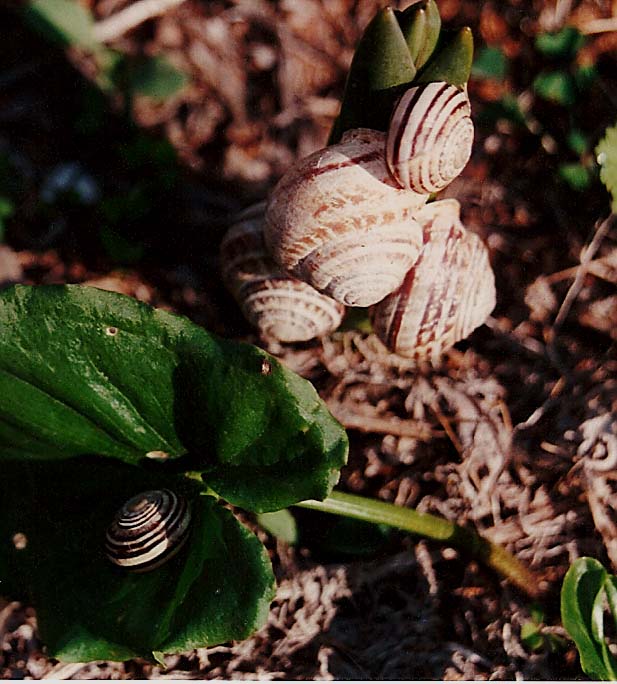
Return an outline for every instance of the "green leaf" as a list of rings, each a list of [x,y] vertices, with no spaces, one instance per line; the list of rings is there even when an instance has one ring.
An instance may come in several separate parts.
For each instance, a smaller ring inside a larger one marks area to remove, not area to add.
[[[473,63],[471,72],[474,77],[487,79],[502,80],[506,77],[507,69],[507,58],[499,48],[495,47],[484,46],[479,52]]]
[[[533,88],[535,92],[543,98],[554,103],[566,106],[571,106],[576,102],[577,94],[576,85],[572,76],[568,73],[564,71],[544,71],[537,75],[533,82]]]
[[[317,517],[317,523],[321,531],[318,537],[318,548],[321,553],[333,554],[337,557],[354,557],[369,556],[378,552],[392,536],[392,528],[385,525],[369,523],[364,521],[341,517],[334,520],[327,520],[325,513],[320,523]],[[306,541],[304,533],[301,538],[303,543]],[[320,515],[313,512],[314,517]]]
[[[11,199],[3,195],[0,195],[0,243],[4,242],[6,223],[7,219],[11,217],[14,213],[14,205]]]
[[[271,534],[278,539],[283,541],[290,545],[294,545],[297,543],[298,533],[296,522],[292,514],[286,509],[257,515],[257,520],[258,524]]]
[[[539,627],[536,623],[530,621],[523,624],[521,628],[521,640],[523,643],[529,650],[534,651],[540,650],[544,644],[544,640]]]
[[[583,671],[590,677],[604,680],[616,678],[617,664],[607,648],[603,636],[603,605],[604,589],[607,573],[601,563],[594,559],[583,557],[574,562],[565,576],[561,592],[561,617],[564,626],[577,646]]]
[[[573,189],[580,192],[587,190],[591,184],[592,178],[590,171],[586,167],[579,163],[567,163],[559,165],[558,172],[559,176]]]
[[[487,103],[484,109],[478,114],[477,118],[485,126],[494,126],[500,120],[504,119],[520,126],[526,127],[526,118],[524,113],[520,107],[517,98],[510,93],[506,93],[496,102]]]
[[[429,62],[417,77],[416,84],[443,81],[460,88],[466,84],[470,76],[473,59],[473,36],[470,27],[464,27],[457,32],[442,31],[440,41]]]
[[[347,79],[340,113],[330,137],[330,144],[337,142],[346,130],[362,127],[367,127],[379,130],[386,130],[394,103],[401,92],[415,77],[416,71],[404,36],[392,9],[387,8],[379,11],[366,29],[356,49]]]
[[[584,91],[591,87],[594,82],[598,77],[598,73],[597,68],[592,64],[587,65],[583,65],[575,69],[574,74],[574,79],[579,91],[583,92]]]
[[[418,56],[426,41],[427,22],[426,1],[412,5],[401,12],[394,11],[397,18],[403,34],[406,40],[412,60],[416,64]]]
[[[567,144],[574,153],[580,156],[586,153],[589,147],[589,139],[581,130],[574,128],[567,132]]]
[[[435,0],[428,0],[425,10],[426,14],[425,40],[414,62],[417,70],[420,70],[428,61],[431,58],[440,38],[441,24],[441,17]]]
[[[202,470],[207,484],[229,502],[257,512],[280,509],[301,500],[328,496],[348,455],[346,435],[311,385],[259,348],[218,339],[184,318],[156,310],[129,297],[80,286],[17,286],[0,292],[0,458],[59,459],[94,453],[135,464],[149,462],[148,455],[175,458],[190,452],[193,470]]]
[[[164,653],[163,653],[159,651],[152,651],[152,656],[156,663],[157,663],[166,670],[167,666],[166,663],[164,659]]]
[[[256,537],[212,498],[199,495],[199,484],[187,479],[152,473],[118,463],[91,458],[52,463],[3,461],[0,485],[0,557],[8,558],[10,584],[17,584],[35,603],[40,631],[52,656],[64,661],[121,660],[136,656],[148,657],[154,652],[176,652],[244,638],[264,623],[274,589],[274,579],[266,551]],[[168,487],[189,499],[192,513],[189,538],[178,554],[155,570],[138,574],[116,567],[104,555],[104,540],[107,527],[124,501],[144,490]],[[16,533],[22,535],[26,548],[17,548],[13,542]]]
[[[14,213],[14,204],[10,198],[0,194],[0,219],[5,219],[12,216]]]
[[[567,26],[556,33],[546,33],[537,35],[535,41],[536,48],[546,56],[554,58],[572,59],[576,55],[578,51],[585,43],[585,37],[575,28],[571,26]]]
[[[339,328],[340,331],[357,330],[366,333],[372,333],[373,331],[372,325],[368,308],[356,307],[348,307],[343,320]]]
[[[49,39],[65,46],[79,46],[91,50],[95,50],[101,46],[95,39],[93,32],[94,21],[91,13],[76,0],[32,0],[24,9],[26,20]]]
[[[174,95],[187,85],[189,81],[189,77],[170,63],[163,54],[134,63],[129,70],[129,87],[133,94],[144,96],[157,100],[164,100]]]
[[[608,575],[604,586],[606,594],[607,602],[614,619],[617,619],[617,577],[614,575]]]
[[[105,251],[114,263],[119,264],[133,264],[139,261],[143,257],[145,248],[143,244],[137,241],[131,240],[122,235],[119,231],[110,226],[103,225],[99,231],[99,237]]]
[[[544,622],[544,611],[541,605],[537,604],[532,604],[530,607],[530,613],[532,621],[539,625]]]
[[[600,166],[600,178],[610,194],[612,199],[612,211],[617,213],[617,125],[606,130],[604,137],[597,146],[595,152],[597,156],[597,161]]]

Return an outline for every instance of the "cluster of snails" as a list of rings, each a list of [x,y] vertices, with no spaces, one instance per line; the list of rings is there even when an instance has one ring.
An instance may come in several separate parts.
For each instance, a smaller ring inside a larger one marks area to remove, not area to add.
[[[175,555],[182,547],[188,538],[190,529],[191,513],[188,501],[184,497],[166,489],[143,492],[129,499],[116,514],[106,533],[105,548],[107,556],[112,563],[131,572],[147,572],[160,566]]]
[[[474,133],[467,91],[440,81],[412,87],[398,100],[387,133],[363,128],[346,131],[340,142],[301,159],[283,176],[267,200],[247,210],[230,229],[220,246],[223,280],[240,305],[245,316],[265,336],[284,342],[302,341],[327,334],[339,326],[346,306],[370,307],[374,331],[393,352],[419,359],[437,360],[439,354],[483,323],[495,305],[494,278],[484,244],[461,224],[457,200],[428,201],[430,194],[440,191],[461,173],[471,154]]]

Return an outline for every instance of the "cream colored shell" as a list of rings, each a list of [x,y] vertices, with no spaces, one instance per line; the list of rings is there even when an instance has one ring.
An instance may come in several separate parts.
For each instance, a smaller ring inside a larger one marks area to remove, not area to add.
[[[488,258],[488,251],[478,236],[464,228],[459,217],[460,206],[457,200],[449,199],[427,204],[416,216],[423,228],[424,246],[416,264],[409,270],[401,287],[371,309],[374,331],[390,350],[404,356],[436,362],[442,352],[470,334],[473,330],[484,322],[494,307],[496,299],[494,277]]]
[[[266,216],[265,239],[273,258],[284,270],[344,304],[361,307],[376,303],[399,286],[408,270],[417,258],[422,242],[422,230],[412,216],[426,201],[427,195],[400,189],[390,175],[385,160],[385,133],[366,129],[356,129],[346,133],[340,143],[314,153],[296,163],[281,179],[270,196]]]
[[[295,342],[304,341],[330,333],[340,325],[345,309],[341,304],[318,292],[309,285],[285,274],[272,260],[264,246],[263,231],[265,201],[251,207],[239,217],[237,221],[229,230],[221,243],[220,254],[221,271],[224,282],[240,306],[245,318],[258,329],[264,338],[277,340],[281,342]]]
[[[421,193],[439,192],[459,175],[471,156],[474,131],[469,100],[466,92],[444,82],[438,82],[412,87],[404,94],[393,112],[387,137],[386,156],[389,169],[402,187]]]

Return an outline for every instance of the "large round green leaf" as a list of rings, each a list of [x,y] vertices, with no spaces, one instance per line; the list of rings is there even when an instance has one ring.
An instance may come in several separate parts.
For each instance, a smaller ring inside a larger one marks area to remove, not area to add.
[[[174,652],[247,637],[264,622],[273,593],[274,579],[267,553],[257,538],[212,498],[200,495],[200,484],[186,478],[165,476],[116,462],[93,458],[56,462],[29,462],[3,461],[0,471],[0,587],[10,588],[11,594],[26,593],[35,603],[41,633],[52,655],[62,660],[79,662],[102,659],[121,660],[135,656],[151,656],[153,651]],[[190,499],[192,515],[190,536],[180,553],[159,568],[139,575],[114,566],[104,555],[104,534],[116,510],[129,498],[142,491],[165,486]]]
[[[192,469],[207,471],[207,483],[229,501],[257,511],[274,510],[308,498],[323,498],[329,493],[347,456],[347,438],[341,426],[333,419],[312,386],[259,348],[218,339],[184,318],[154,309],[125,296],[79,286],[14,287],[0,294],[0,459],[57,459],[92,454],[112,457],[137,465],[153,455],[172,459],[190,452]]]

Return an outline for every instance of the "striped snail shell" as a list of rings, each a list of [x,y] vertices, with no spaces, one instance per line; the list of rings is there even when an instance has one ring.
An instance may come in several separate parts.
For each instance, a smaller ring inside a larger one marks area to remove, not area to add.
[[[223,280],[238,303],[246,319],[259,330],[263,337],[285,342],[305,341],[328,334],[340,325],[345,309],[341,304],[318,292],[309,285],[286,274],[278,267],[269,255],[265,245],[263,232],[265,201],[252,206],[240,215],[223,239],[220,250],[220,261]]]
[[[399,289],[391,294],[373,308],[371,313],[374,331],[389,349],[403,356],[436,362],[441,353],[468,335],[485,321],[495,305],[496,299],[494,276],[488,258],[488,251],[478,236],[466,230],[459,219],[460,204],[455,199],[447,199],[426,205],[417,215],[424,232],[424,246],[416,264],[411,268]]]
[[[117,513],[106,534],[106,553],[111,562],[128,570],[136,572],[146,572],[157,568],[177,553],[188,537],[191,514],[188,502],[182,497],[167,489],[143,492],[129,499]]]
[[[282,177],[269,198],[266,215],[265,238],[268,249],[277,263],[287,272],[345,305],[362,307],[378,302],[401,283],[407,271],[416,260],[422,243],[422,230],[412,216],[426,201],[427,195],[400,189],[390,175],[385,160],[385,133],[367,129],[355,129],[345,134],[340,143],[318,151],[299,161]]]
[[[430,193],[440,191],[459,175],[471,156],[474,131],[469,100],[466,92],[444,82],[434,82],[410,88],[402,97],[393,112],[387,136],[386,153],[388,167],[402,188],[407,188],[419,193]]]

